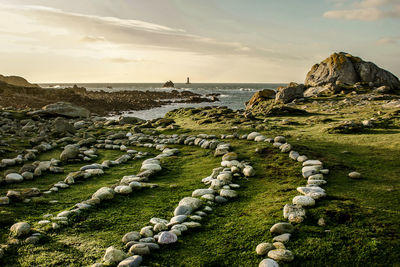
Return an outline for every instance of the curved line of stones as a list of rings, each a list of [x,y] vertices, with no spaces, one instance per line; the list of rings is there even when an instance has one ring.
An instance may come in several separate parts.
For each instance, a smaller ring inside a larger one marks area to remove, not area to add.
[[[86,180],[93,176],[100,176],[104,174],[103,169],[107,169],[112,167],[126,162],[132,159],[139,159],[144,157],[148,155],[147,153],[138,152],[135,150],[130,150],[124,155],[119,157],[115,160],[106,160],[99,164],[95,163],[81,167],[79,171],[74,171],[69,173],[63,181],[59,181],[51,186],[49,190],[43,192],[37,188],[33,188],[22,190],[16,190],[10,189],[5,197],[0,197],[0,201],[2,205],[10,204],[13,200],[19,200],[23,199],[23,203],[28,203],[32,200],[28,197],[37,197],[43,194],[47,195],[58,192],[60,190],[68,188],[75,183],[75,181],[79,179]],[[50,201],[50,203],[55,203],[58,201]],[[133,155],[137,153],[134,157]]]
[[[191,197],[183,197],[174,211],[174,216],[168,220],[157,218],[150,218],[150,225],[144,227],[137,231],[128,232],[122,237],[122,241],[128,251],[128,254],[121,250],[117,249],[112,246],[107,248],[102,260],[106,264],[118,264],[119,267],[128,266],[138,266],[141,264],[143,255],[147,255],[159,249],[161,245],[167,245],[177,242],[179,236],[184,232],[201,226],[200,221],[214,210],[210,207],[216,203],[224,203],[237,197],[239,195],[234,189],[241,187],[237,184],[232,183],[234,177],[240,177],[243,175],[247,177],[255,175],[254,169],[246,162],[239,162],[237,153],[229,152],[231,148],[230,144],[224,143],[219,143],[215,148],[215,156],[223,155],[221,165],[223,167],[214,168],[212,174],[201,181],[210,188],[197,189],[193,191]],[[187,137],[182,144],[191,145],[196,145],[205,148],[209,147],[210,142],[206,139],[208,135],[200,135],[200,137]],[[103,266],[102,263],[97,263],[92,266]],[[205,205],[202,210],[199,209]]]
[[[52,173],[63,173],[64,169],[58,166],[61,161],[53,158],[48,161],[37,161],[32,164],[34,168],[33,173],[32,171],[21,168],[20,172],[11,173],[7,174],[5,178],[5,182],[9,184],[12,183],[19,183],[25,180],[31,180],[35,177],[39,177],[43,175],[44,172],[48,171]],[[80,147],[80,157],[85,161],[90,161],[94,158],[98,157],[96,148],[94,150],[93,146],[89,149],[86,147]],[[10,194],[5,197],[0,197],[0,205],[5,205],[9,204],[10,198],[18,198],[22,197],[17,191],[11,190]],[[26,192],[26,197],[36,196],[40,195],[40,190],[36,188],[32,188],[32,190]],[[75,144],[75,146],[80,146]]]
[[[329,169],[323,169],[323,163],[319,160],[309,160],[306,155],[301,155],[296,151],[292,150],[292,145],[286,142],[286,138],[282,136],[278,136],[272,139],[265,136],[257,132],[253,132],[248,135],[243,135],[240,139],[254,140],[256,142],[265,142],[272,143],[273,147],[277,148],[283,153],[287,153],[291,159],[302,163],[303,167],[301,171],[303,177],[307,179],[307,185],[304,187],[298,187],[297,191],[303,195],[295,196],[290,204],[286,204],[283,209],[283,217],[290,222],[280,222],[275,224],[270,228],[270,232],[277,235],[273,239],[274,244],[268,243],[260,243],[255,250],[258,255],[266,255],[269,257],[264,259],[259,263],[259,267],[279,267],[278,261],[284,261],[291,262],[294,258],[293,253],[285,247],[284,243],[288,243],[294,230],[292,223],[302,223],[306,215],[305,207],[315,206],[317,200],[326,196],[326,191],[319,186],[327,183],[323,175],[329,173]]]
[[[293,204],[287,204],[284,208],[284,217],[291,222],[299,223],[305,218],[305,212],[302,206],[315,205],[315,200],[326,195],[324,190],[318,186],[327,182],[323,178],[323,174],[329,173],[327,169],[322,169],[322,163],[319,161],[307,161],[307,156],[301,156],[296,152],[291,150],[291,145],[287,144],[284,137],[279,136],[274,139],[269,139],[258,133],[254,132],[239,139],[244,139],[253,140],[257,142],[272,142],[274,147],[278,148],[283,152],[290,152],[288,157],[303,163],[303,167],[302,172],[304,177],[309,179],[307,187],[300,187],[296,189],[305,196],[298,196],[293,199]],[[163,231],[157,236],[159,244],[167,244],[176,242],[175,237],[190,226],[194,228],[201,225],[197,222],[186,222],[186,224],[179,224],[179,218],[185,218],[183,217],[174,218],[182,215],[187,217],[187,215],[182,214],[174,217],[173,223],[157,218],[152,218],[151,223],[156,224],[153,226],[148,226],[141,229],[140,233],[134,232],[127,233],[123,238],[127,243],[130,253],[138,252],[145,254],[150,250],[149,245],[153,249],[159,247],[155,243],[143,241],[154,241],[150,237],[146,237],[153,229],[166,230],[163,223],[167,228],[171,226],[171,232]],[[275,243],[269,250],[267,248],[268,256],[277,260],[284,260],[288,261],[293,260],[293,254],[289,251],[285,249],[283,244],[278,241],[287,242],[293,229],[292,225],[288,223],[277,223],[271,228],[271,232],[280,233],[280,235],[274,238]],[[209,148],[211,144],[216,144],[205,139],[208,135],[200,135],[196,137],[191,136],[178,140],[162,139],[168,136],[159,135],[160,139],[152,140],[158,142],[157,145],[149,143],[145,144],[139,142],[135,145],[151,147],[156,146],[156,148],[161,150],[165,149],[164,143],[195,145],[201,146],[203,148]],[[103,259],[106,261],[115,256],[121,260],[120,266],[137,266],[132,264],[143,260],[138,255],[127,258],[125,253],[110,246],[107,250]],[[203,199],[207,200],[211,203],[212,194],[207,190],[214,190],[210,188],[208,189],[201,189],[193,191],[193,196],[200,194]],[[220,144],[216,141],[217,146],[215,150],[215,155],[224,155],[228,153],[230,148],[229,144]],[[178,214],[182,206],[191,206],[196,207],[195,201],[193,197],[189,197],[182,200],[180,204],[190,204],[178,206],[174,214]],[[197,211],[195,215],[189,217],[195,221],[206,215],[213,210],[208,206],[202,211]],[[226,197],[237,197],[237,192],[226,187],[219,191]],[[278,266],[278,263],[271,259],[264,259],[259,266]],[[254,169],[250,166],[245,166],[249,171],[248,176],[254,175]],[[222,138],[238,138],[238,135],[223,135]],[[205,184],[210,184],[210,176],[202,180]],[[123,193],[126,187],[123,185],[116,190]],[[229,161],[223,160],[221,165],[229,166]],[[211,178],[218,174],[218,170],[214,169]],[[222,196],[216,196],[213,200],[220,198],[227,200]],[[154,164],[153,159],[149,159],[147,163]],[[307,204],[311,199],[314,199],[314,204]],[[35,237],[39,233],[35,233],[31,238]],[[173,138],[179,137],[179,135],[174,135]],[[136,240],[127,241],[132,238]],[[230,165],[232,168],[238,167]],[[238,186],[233,183],[233,187]],[[224,172],[221,176],[225,176]],[[0,249],[0,254],[3,253]]]
[[[49,190],[42,192],[37,188],[32,188],[25,190],[16,190],[10,189],[6,196],[0,197],[0,205],[6,205],[15,200],[19,200],[23,199],[23,203],[28,203],[31,199],[28,197],[39,197],[42,193],[46,195],[57,192],[61,189],[64,189],[75,183],[75,180],[81,178],[85,180],[95,175],[98,176],[104,174],[103,169],[118,165],[126,162],[132,158],[133,154],[138,154],[133,158],[139,159],[149,155],[146,153],[139,152],[135,150],[128,150],[125,145],[107,145],[100,148],[125,151],[128,153],[119,157],[115,160],[106,160],[101,163],[103,164],[92,164],[81,167],[79,171],[70,172],[65,179],[54,184]],[[43,161],[38,163],[34,173],[25,172],[20,175],[25,178],[29,174],[30,179],[34,176],[40,176],[45,171],[49,171],[53,173],[62,173],[64,170],[58,166],[60,160],[53,159],[49,161]],[[82,152],[89,158],[92,159],[98,156],[97,151],[92,145],[87,151],[87,149]]]
[[[74,205],[72,209],[59,212],[55,218],[52,214],[47,214],[43,216],[44,220],[37,222],[40,227],[51,223],[51,227],[42,229],[45,231],[52,229],[59,229],[69,224],[72,215],[78,216],[101,202],[113,199],[116,193],[121,194],[129,194],[136,190],[147,187],[152,188],[156,187],[158,185],[142,182],[147,180],[162,169],[159,159],[172,156],[178,152],[178,149],[173,149],[162,147],[162,151],[164,151],[154,158],[143,161],[140,174],[134,175],[124,176],[115,188],[103,187],[97,190],[90,199],[81,202]],[[18,245],[22,242],[18,239],[25,238],[27,235],[32,234],[24,240],[24,242],[33,244],[39,242],[42,236],[42,233],[38,232],[31,233],[31,226],[25,222],[19,222],[11,226],[10,231],[10,236],[16,238],[10,238],[7,245],[3,247],[7,249],[9,245]],[[5,251],[0,245],[0,260],[4,255]]]

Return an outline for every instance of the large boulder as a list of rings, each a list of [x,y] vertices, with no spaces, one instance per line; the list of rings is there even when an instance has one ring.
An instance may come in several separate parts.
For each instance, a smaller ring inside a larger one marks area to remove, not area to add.
[[[304,93],[305,87],[303,84],[299,84],[292,82],[287,86],[278,88],[278,91],[275,97],[275,102],[278,103],[284,103],[282,104],[288,103],[292,101],[297,98],[302,98]]]
[[[90,116],[90,111],[85,108],[74,105],[68,102],[58,102],[56,103],[50,104],[43,107],[41,111],[35,113],[44,114],[55,116],[62,116],[76,118],[86,118]]]
[[[306,97],[321,96],[325,95],[326,96],[334,94],[337,92],[337,86],[336,86],[333,84],[327,84],[323,86],[320,86],[310,87],[305,90],[303,96]]]
[[[80,152],[79,149],[80,148],[76,145],[71,144],[66,146],[63,151],[60,155],[60,160],[63,161],[67,161],[71,159],[76,159],[78,156]]]
[[[390,87],[393,90],[400,90],[400,82],[398,78],[391,73],[385,70],[380,68],[373,63],[363,61],[361,58],[353,56],[347,53],[342,52],[338,53],[335,53],[323,61],[319,64],[315,64],[308,73],[305,80],[305,85],[309,87],[314,87],[323,86],[330,83],[333,84],[339,83],[352,85],[358,82],[365,83],[371,83],[371,85],[377,87],[385,85]]]
[[[275,90],[271,89],[262,89],[264,90],[258,91],[253,94],[252,98],[247,102],[246,103],[246,109],[250,109],[257,105],[259,102],[270,99],[274,99],[276,94]]]
[[[75,127],[66,120],[60,117],[57,117],[54,121],[52,127],[55,132],[63,134],[70,133],[72,134],[76,132],[76,131]]]

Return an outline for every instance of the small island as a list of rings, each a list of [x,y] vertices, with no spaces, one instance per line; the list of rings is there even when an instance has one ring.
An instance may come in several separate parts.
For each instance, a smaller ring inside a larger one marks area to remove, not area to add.
[[[165,83],[164,82],[163,88],[175,88],[175,87],[174,83],[170,80],[168,81]]]

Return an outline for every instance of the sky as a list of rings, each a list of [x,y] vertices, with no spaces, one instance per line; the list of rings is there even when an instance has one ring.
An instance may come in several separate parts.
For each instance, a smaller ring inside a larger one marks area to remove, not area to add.
[[[161,82],[168,80],[184,82],[189,75],[192,82],[237,82],[270,83],[303,82],[308,71],[314,64],[320,62],[334,52],[347,52],[372,62],[400,77],[400,0],[186,0],[0,0],[0,74],[22,76],[34,83],[60,82],[82,83],[89,82]]]

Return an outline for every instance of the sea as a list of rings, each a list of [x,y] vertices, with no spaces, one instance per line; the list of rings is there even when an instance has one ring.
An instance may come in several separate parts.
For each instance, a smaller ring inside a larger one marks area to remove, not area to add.
[[[122,113],[125,116],[132,116],[147,120],[164,117],[167,112],[174,109],[185,107],[223,106],[236,110],[245,109],[245,102],[248,101],[255,92],[267,88],[276,90],[279,86],[285,86],[288,84],[282,83],[191,83],[193,84],[176,83],[174,88],[162,88],[162,84],[158,83],[78,83],[77,86],[84,87],[88,90],[94,91],[98,91],[102,90],[108,92],[113,92],[126,90],[155,91],[161,91],[184,90],[189,91],[203,95],[212,94],[219,94],[217,97],[220,101],[209,103],[174,103],[147,110],[133,111],[126,111]],[[53,84],[40,84],[40,86],[47,88],[61,88],[74,86],[74,84],[69,83]],[[112,119],[117,117],[116,115],[112,115],[108,118]]]

